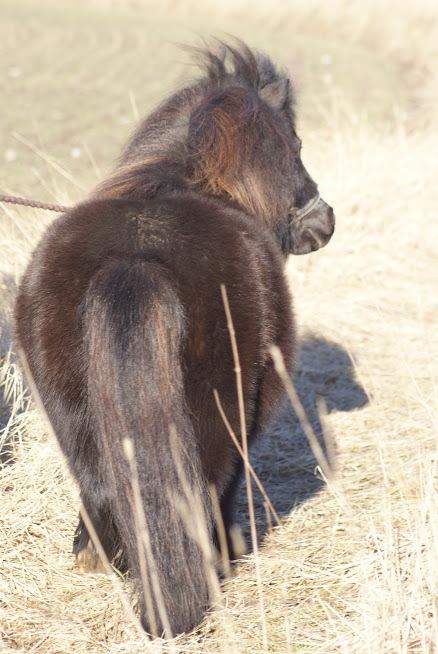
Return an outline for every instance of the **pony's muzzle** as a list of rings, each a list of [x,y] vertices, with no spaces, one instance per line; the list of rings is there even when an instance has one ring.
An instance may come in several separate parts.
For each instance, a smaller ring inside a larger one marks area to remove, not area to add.
[[[291,234],[291,254],[305,254],[319,249],[327,244],[334,232],[335,224],[335,217],[333,209],[323,200],[319,198],[308,211],[303,212],[302,214],[298,213],[293,219],[290,226]]]

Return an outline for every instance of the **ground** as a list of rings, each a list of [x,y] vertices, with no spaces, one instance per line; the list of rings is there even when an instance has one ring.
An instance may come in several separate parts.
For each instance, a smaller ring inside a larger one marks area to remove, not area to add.
[[[301,342],[294,384],[330,461],[329,469],[315,459],[302,428],[288,405],[252,452],[254,466],[279,515],[281,525],[270,528],[261,497],[255,496],[259,553],[249,552],[223,587],[223,598],[195,633],[168,643],[142,641],[120,599],[120,589],[129,594],[128,584],[103,575],[80,575],[70,552],[78,505],[77,492],[55,443],[22,383],[11,343],[11,310],[16,286],[31,251],[52,215],[0,204],[0,406],[1,448],[0,489],[0,651],[44,654],[128,652],[297,652],[388,653],[435,652],[438,643],[437,348],[437,136],[434,112],[438,87],[435,69],[438,13],[432,3],[316,2],[275,3],[204,4],[202,11],[186,0],[156,6],[147,2],[31,2],[2,0],[0,30],[0,70],[3,81],[0,144],[0,190],[68,204],[80,200],[107,171],[137,119],[173,89],[197,76],[188,54],[174,44],[231,32],[270,54],[292,74],[299,96],[297,111],[305,163],[338,216],[336,233],[327,248],[306,257],[290,258],[287,267]],[[239,499],[239,520],[246,534],[249,530],[244,484]]]

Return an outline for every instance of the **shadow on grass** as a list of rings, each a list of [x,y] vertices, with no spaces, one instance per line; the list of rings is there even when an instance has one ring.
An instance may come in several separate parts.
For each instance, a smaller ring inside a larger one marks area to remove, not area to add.
[[[287,402],[274,423],[260,439],[251,447],[251,461],[279,517],[286,517],[294,508],[320,491],[325,484],[317,472],[317,463],[302,427]],[[366,405],[369,401],[367,394],[356,378],[352,362],[346,350],[339,344],[314,335],[302,339],[294,381],[297,392],[306,411],[307,416],[332,469],[336,467],[335,443],[329,449],[325,440],[318,408],[318,397],[323,400],[328,414],[337,411],[352,411]],[[245,485],[242,480],[236,499],[236,520],[243,530],[247,546],[250,547],[250,529]],[[263,497],[255,488],[254,499],[258,538],[259,542],[267,532],[268,524]]]

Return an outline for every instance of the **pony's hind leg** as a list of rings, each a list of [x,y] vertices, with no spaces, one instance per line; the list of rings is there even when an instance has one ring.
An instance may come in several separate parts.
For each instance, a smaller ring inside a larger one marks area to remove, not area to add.
[[[234,472],[225,489],[220,500],[220,506],[227,544],[228,554],[230,561],[235,561],[245,554],[247,549],[240,526],[235,522],[235,509],[234,511],[235,498],[243,470],[243,461],[239,458],[236,462]],[[215,528],[214,538],[216,546],[219,550],[219,539]]]

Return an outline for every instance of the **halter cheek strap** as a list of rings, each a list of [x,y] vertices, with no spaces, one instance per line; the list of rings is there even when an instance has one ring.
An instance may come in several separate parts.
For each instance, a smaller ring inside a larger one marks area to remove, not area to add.
[[[312,198],[301,208],[292,207],[290,210],[292,216],[292,220],[291,222],[295,223],[299,222],[308,214],[316,208],[319,203],[321,199],[319,193],[318,193]]]

